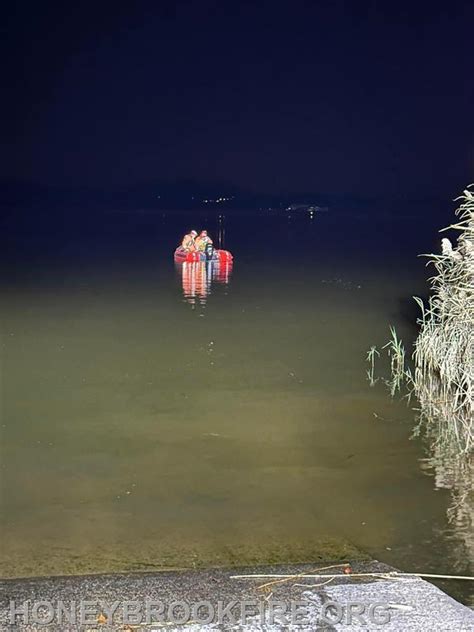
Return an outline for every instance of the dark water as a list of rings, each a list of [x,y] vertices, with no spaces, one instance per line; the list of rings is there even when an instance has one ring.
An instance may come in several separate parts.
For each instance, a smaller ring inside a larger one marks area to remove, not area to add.
[[[10,576],[96,572],[275,561],[311,561],[334,556],[353,556],[356,548],[404,570],[472,575],[474,554],[469,528],[465,522],[449,524],[446,514],[452,499],[421,440],[409,440],[415,415],[403,400],[391,400],[382,382],[371,388],[366,380],[366,354],[371,345],[385,343],[392,323],[409,346],[415,334],[416,309],[410,296],[425,292],[426,270],[416,253],[433,248],[437,227],[450,221],[383,214],[375,215],[335,213],[298,217],[236,215],[224,217],[152,213],[68,214],[44,217],[18,213],[3,224],[2,323],[2,458],[1,573]],[[176,269],[171,255],[179,238],[187,229],[206,227],[235,255],[233,268],[217,269],[198,264]],[[445,587],[468,602],[472,598],[466,586],[451,584]]]

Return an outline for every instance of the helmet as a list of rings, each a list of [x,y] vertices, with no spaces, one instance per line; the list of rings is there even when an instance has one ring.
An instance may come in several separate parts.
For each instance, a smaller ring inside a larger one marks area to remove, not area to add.
[[[190,233],[192,236],[197,236],[198,233],[194,230],[191,230]]]

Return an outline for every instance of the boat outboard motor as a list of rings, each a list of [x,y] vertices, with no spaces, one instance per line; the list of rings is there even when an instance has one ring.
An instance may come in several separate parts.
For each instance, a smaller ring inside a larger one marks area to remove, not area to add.
[[[205,247],[205,252],[206,260],[209,261],[213,259],[214,252],[214,248],[212,243],[207,243]]]

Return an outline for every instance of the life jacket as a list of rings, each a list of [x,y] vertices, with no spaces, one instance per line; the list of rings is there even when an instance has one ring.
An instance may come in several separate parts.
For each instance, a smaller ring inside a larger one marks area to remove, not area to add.
[[[192,236],[191,234],[186,234],[183,239],[182,242],[182,247],[186,249],[190,249],[193,246],[195,246],[195,240]]]
[[[208,236],[204,236],[206,237],[198,237],[197,240],[197,246],[198,250],[203,251],[206,249],[207,244],[211,243],[212,245],[212,239]]]

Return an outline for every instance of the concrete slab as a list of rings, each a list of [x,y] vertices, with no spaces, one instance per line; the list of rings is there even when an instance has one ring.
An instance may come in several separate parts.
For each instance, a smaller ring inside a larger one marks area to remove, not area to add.
[[[388,579],[355,578],[343,574],[340,566],[324,573],[342,573],[332,581],[299,577],[262,588],[262,584],[272,581],[261,579],[232,579],[237,574],[299,574],[315,572],[326,564],[313,565],[282,566],[202,570],[120,575],[103,575],[10,580],[0,581],[0,630],[7,632],[49,632],[166,631],[197,632],[219,630],[258,632],[274,632],[283,630],[342,631],[380,630],[386,632],[432,631],[461,632],[474,631],[474,611],[462,605],[431,584],[418,578]],[[355,562],[352,566],[353,573],[381,573],[395,570],[377,562]]]

